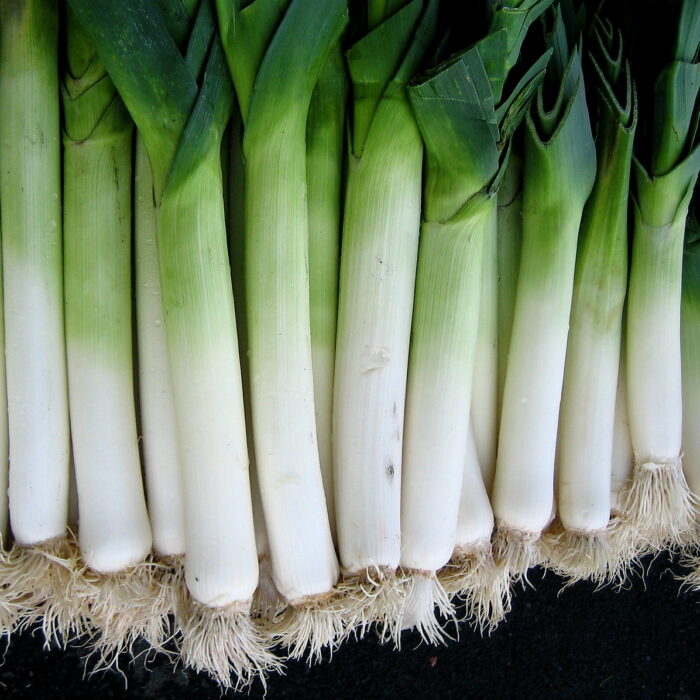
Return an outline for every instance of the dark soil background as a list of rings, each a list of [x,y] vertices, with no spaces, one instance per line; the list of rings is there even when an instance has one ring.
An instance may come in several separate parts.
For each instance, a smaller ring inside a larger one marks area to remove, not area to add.
[[[551,574],[532,573],[533,588],[517,591],[512,612],[495,633],[485,639],[462,624],[459,639],[443,647],[425,647],[414,634],[405,634],[401,653],[370,638],[343,646],[331,660],[310,668],[302,663],[289,663],[286,675],[269,678],[266,698],[312,698],[356,700],[360,698],[670,698],[674,700],[700,699],[700,594],[681,592],[673,574],[682,571],[664,555],[651,562],[647,559],[645,581],[637,577],[626,591],[594,590],[590,584],[579,584],[560,592],[561,580]],[[174,669],[162,659],[123,661],[123,677],[114,672],[88,676],[89,666],[81,660],[86,651],[76,648],[43,650],[40,637],[27,635],[12,640],[0,669],[0,698],[184,698],[215,699],[223,696],[215,684],[205,676]],[[251,689],[249,697],[263,697],[264,691],[260,683]],[[229,692],[225,698],[246,696]]]

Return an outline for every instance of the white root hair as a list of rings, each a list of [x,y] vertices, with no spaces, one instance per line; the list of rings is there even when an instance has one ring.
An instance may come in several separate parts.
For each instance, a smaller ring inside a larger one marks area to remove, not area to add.
[[[640,558],[644,553],[644,548],[636,532],[623,517],[613,516],[604,530],[593,530],[567,529],[556,523],[541,537],[541,547],[546,567],[565,579],[565,587],[584,580],[591,581],[598,588],[610,585],[620,588],[627,583],[632,568],[638,564]]]
[[[209,607],[188,598],[178,608],[176,620],[178,631],[177,641],[181,658],[184,666],[209,675],[224,689],[242,690],[258,679],[264,684],[269,672],[283,672],[282,661],[271,652],[272,643],[268,635],[254,624],[250,614],[250,602],[237,603],[224,607]]]
[[[685,574],[676,576],[677,579],[681,581],[681,587],[694,592],[700,591],[700,555],[698,552],[698,545],[685,552],[680,561],[681,566],[688,570]]]
[[[435,572],[409,569],[405,570],[408,580],[401,626],[403,630],[416,629],[424,642],[432,645],[445,644],[448,640],[453,639],[447,632],[444,625],[452,622],[458,631],[455,611],[450,596]],[[439,618],[444,619],[442,623]]]
[[[450,561],[438,574],[447,592],[461,599],[465,604],[465,618],[483,634],[493,632],[511,609],[511,581],[507,571],[495,564],[490,539],[470,545],[457,547]]]
[[[258,561],[259,572],[258,585],[254,594],[252,604],[252,614],[255,618],[259,618],[262,624],[274,623],[282,613],[286,610],[287,604],[277,589],[272,576],[272,567],[270,557],[264,554]]]
[[[88,569],[84,572],[80,594],[85,597],[89,605],[91,622],[95,632],[87,645],[90,649],[89,658],[96,659],[92,672],[118,667],[119,657],[125,653],[134,656],[134,644],[141,639],[145,640],[151,650],[168,653],[165,644],[173,638],[169,616],[174,610],[177,599],[177,589],[184,579],[181,558],[173,558],[165,562],[157,562],[150,555],[147,560],[122,571],[110,573],[101,573]]]
[[[632,479],[623,497],[621,512],[628,524],[637,531],[642,547],[657,551],[667,548],[684,546],[692,535],[695,524],[698,503],[687,483],[680,458],[665,463],[645,462],[635,462]]]
[[[404,573],[390,568],[378,566],[345,576],[337,587],[341,598],[340,603],[346,623],[346,637],[351,635],[360,639],[371,629],[375,629],[382,644],[390,640],[399,649],[404,606],[408,580]]]
[[[275,643],[281,645],[286,651],[288,659],[301,659],[306,653],[308,664],[317,663],[323,660],[323,653],[326,649],[330,656],[345,636],[346,626],[341,599],[335,590],[321,595],[307,597],[297,601],[291,601],[284,610],[267,629]]]
[[[28,546],[16,545],[0,559],[0,580],[3,586],[3,600],[9,605],[14,617],[14,628],[20,631],[36,626],[41,628],[47,646],[54,644],[63,647],[69,642],[90,632],[90,616],[87,601],[80,594],[85,567],[80,558],[79,550],[75,537],[69,533],[64,536],[52,539],[42,543]]]
[[[543,558],[540,543],[541,533],[515,529],[501,521],[497,521],[492,538],[492,548],[494,563],[503,573],[515,583],[529,583],[527,575],[530,568],[543,563]]]

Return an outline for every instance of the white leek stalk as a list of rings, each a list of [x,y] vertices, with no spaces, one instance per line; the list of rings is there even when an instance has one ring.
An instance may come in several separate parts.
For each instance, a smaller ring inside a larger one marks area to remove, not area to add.
[[[497,210],[494,205],[488,224],[489,228],[485,238],[483,254],[478,325],[475,355],[470,417],[480,467],[485,485],[489,490],[494,478],[496,462],[498,431],[498,347],[500,341],[498,337],[498,269]]]
[[[0,556],[4,556],[5,552],[9,549],[9,519],[7,490],[9,477],[9,447],[5,363],[0,361],[0,539]],[[17,609],[10,599],[6,600],[4,596],[0,596],[0,636],[9,635],[14,627]],[[0,318],[0,347],[4,348],[4,320]],[[4,316],[1,296],[0,297],[0,315]],[[2,280],[0,276],[0,296],[2,293]],[[2,267],[0,257],[0,272]],[[4,575],[0,571],[0,576]]]
[[[397,642],[402,618],[402,590],[395,573],[401,559],[401,490],[404,408],[413,297],[420,225],[422,140],[407,100],[405,86],[422,57],[434,29],[437,3],[412,0],[350,47],[346,55],[354,89],[353,119],[343,224],[333,416],[336,510],[339,551],[349,598],[357,598],[356,623],[364,628],[376,619],[380,636],[392,636]]]
[[[331,531],[335,541],[336,535],[334,483],[332,457],[332,413],[339,270],[344,139],[347,80],[340,46],[336,45],[320,75],[311,100],[306,134],[307,146],[307,192],[309,224],[309,271],[311,342],[316,426],[321,470]]]
[[[9,446],[6,375],[4,362],[0,362],[0,539],[0,551],[7,551],[9,542],[9,503],[8,499],[9,463]],[[4,313],[2,298],[3,290],[2,277],[0,276],[0,348],[5,348]],[[2,260],[0,254],[0,275],[2,270]],[[0,627],[5,628],[0,621]]]
[[[155,552],[162,557],[182,555],[185,551],[184,511],[177,431],[160,281],[157,242],[157,211],[154,200],[153,179],[147,153],[141,138],[137,138],[136,148],[134,194],[134,220],[137,330],[139,374],[140,419],[149,515]]]
[[[507,168],[498,195],[497,224],[497,277],[498,281],[497,294],[498,323],[497,340],[498,366],[498,418],[500,424],[500,417],[515,303],[522,237],[522,156],[518,143],[514,142],[511,146],[511,151]],[[493,475],[488,479],[485,473],[484,478],[490,491]]]
[[[89,597],[91,623],[99,631],[93,643],[101,664],[112,664],[122,649],[127,649],[141,636],[160,646],[167,635],[168,604],[159,601],[150,554],[152,540],[143,487],[136,424],[132,347],[132,299],[131,252],[133,123],[97,55],[95,46],[76,22],[73,13],[68,13],[66,40],[66,72],[63,83],[64,147],[64,261],[66,332],[71,431],[79,513],[79,542],[82,558],[91,570],[82,572],[83,597]]]
[[[626,382],[625,344],[623,336],[621,346],[613,434],[612,464],[611,477],[611,516],[619,516],[622,512],[625,496],[633,471],[633,465],[634,459],[631,438],[627,405],[628,397]]]
[[[247,307],[245,277],[244,192],[244,162],[242,138],[243,126],[241,111],[237,104],[229,126],[229,209],[228,213],[229,229],[229,252],[236,318],[248,449],[251,496],[259,574],[258,586],[253,603],[255,613],[272,620],[281,610],[283,603],[272,579],[272,570],[269,543],[256,467],[252,426],[252,414],[248,349]]]

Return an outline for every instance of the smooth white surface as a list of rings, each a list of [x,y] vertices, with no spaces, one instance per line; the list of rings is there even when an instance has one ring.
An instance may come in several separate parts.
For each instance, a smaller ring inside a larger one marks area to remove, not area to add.
[[[68,360],[71,433],[78,493],[79,515],[79,542],[84,559],[91,568],[101,572],[115,572],[141,562],[151,549],[151,533],[144,495],[137,441],[132,376],[130,371],[112,367],[91,348],[86,347],[77,339],[68,338]]]

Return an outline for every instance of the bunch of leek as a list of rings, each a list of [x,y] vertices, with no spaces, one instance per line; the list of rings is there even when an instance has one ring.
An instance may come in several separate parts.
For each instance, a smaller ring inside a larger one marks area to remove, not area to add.
[[[449,598],[435,573],[452,559],[448,572],[449,587],[465,595],[473,606],[470,612],[484,625],[494,625],[503,615],[501,578],[492,565],[490,539],[494,520],[478,464],[467,460],[470,409],[485,248],[495,247],[495,196],[506,166],[509,140],[543,77],[549,51],[523,70],[523,76],[510,91],[503,91],[509,71],[513,67],[530,24],[552,3],[547,1],[526,4],[518,11],[503,7],[494,14],[489,33],[472,48],[407,88],[411,104],[426,147],[426,176],[409,363],[404,446],[404,477],[402,487],[401,564],[412,576],[405,617],[428,639],[440,638],[440,629],[432,614],[436,603],[443,614],[450,614]]]
[[[211,4],[207,0],[186,5],[174,2],[164,9],[145,0],[123,2],[73,0],[70,4],[91,36],[143,139],[152,167],[157,218],[157,247],[182,469],[185,541],[185,577],[187,589],[175,611],[180,631],[180,651],[185,663],[214,674],[222,684],[243,682],[278,665],[266,647],[270,644],[251,622],[249,611],[258,576],[249,481],[245,426],[231,280],[227,254],[220,143],[233,106],[232,90]]]

